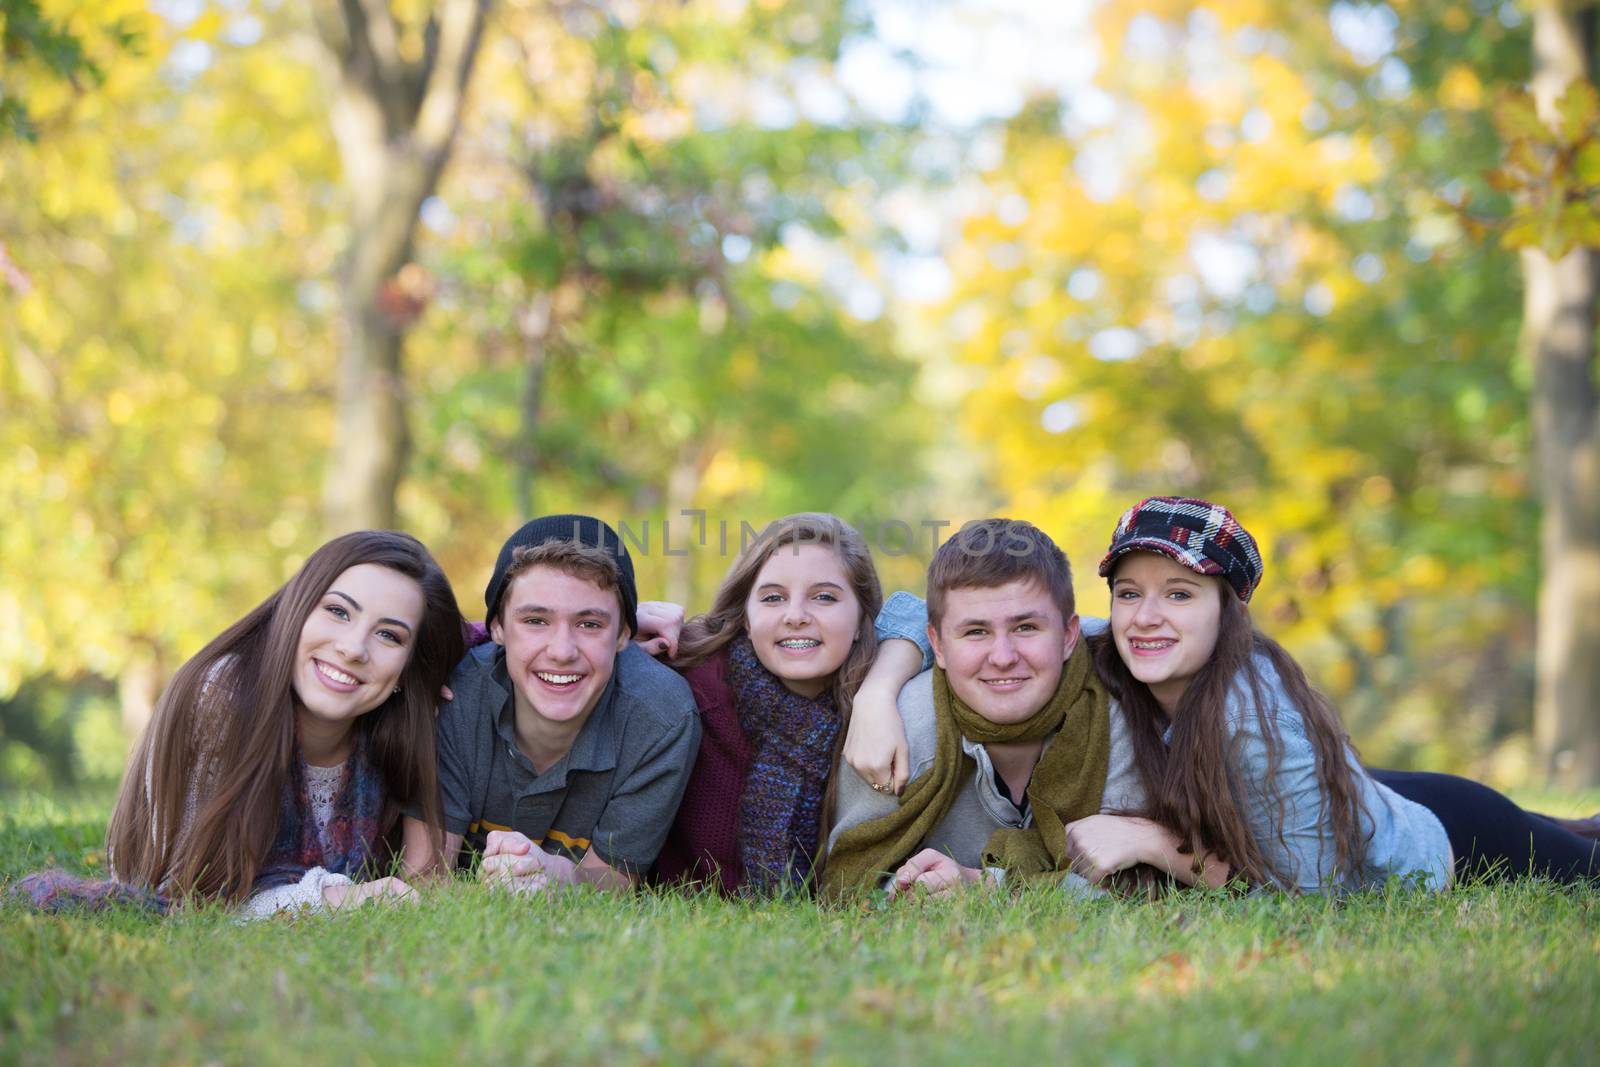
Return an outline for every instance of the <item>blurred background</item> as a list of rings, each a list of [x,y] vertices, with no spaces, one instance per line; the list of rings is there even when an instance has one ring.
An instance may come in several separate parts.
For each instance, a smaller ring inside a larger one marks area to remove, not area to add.
[[[1149,493],[1203,494],[1227,502],[1263,543],[1269,571],[1255,613],[1335,699],[1369,763],[1465,771],[1501,784],[1600,782],[1600,465],[1593,392],[1600,109],[1594,97],[1595,7],[1482,0],[1307,3],[1293,0],[209,0],[0,0],[0,787],[62,787],[114,779],[162,684],[184,657],[270,592],[329,534],[371,524],[409,529],[434,549],[472,617],[500,541],[528,515],[578,509],[631,528],[642,594],[703,609],[748,526],[797,510],[830,510],[868,529],[887,588],[917,588],[934,539],[983,514],[1027,518],[1051,532],[1075,561],[1082,610],[1106,610],[1095,566],[1121,510]]]

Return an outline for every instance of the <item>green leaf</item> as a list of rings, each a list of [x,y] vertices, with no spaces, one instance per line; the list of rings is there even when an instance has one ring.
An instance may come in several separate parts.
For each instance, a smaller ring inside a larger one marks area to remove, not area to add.
[[[1540,146],[1525,140],[1519,140],[1510,145],[1506,153],[1505,168],[1519,178],[1522,185],[1528,185],[1548,171],[1548,151],[1541,153]]]
[[[1515,249],[1533,247],[1540,244],[1539,226],[1533,219],[1524,215],[1516,217],[1502,234],[1502,243],[1505,247]]]
[[[1579,80],[1571,82],[1557,103],[1562,139],[1569,144],[1575,144],[1585,139],[1594,125],[1600,120],[1600,95],[1592,83]]]
[[[1508,89],[1494,107],[1494,124],[1504,140],[1514,144],[1517,140],[1549,141],[1553,132],[1539,117],[1532,97],[1525,92]]]
[[[1574,242],[1574,238],[1565,222],[1562,199],[1554,197],[1544,202],[1539,213],[1540,227],[1540,235],[1539,246],[1553,259],[1560,259],[1569,251]]]
[[[1593,211],[1589,211],[1571,222],[1570,231],[1576,243],[1592,249],[1600,249],[1600,215]]]
[[[1600,186],[1600,138],[1584,144],[1575,155],[1572,168],[1580,183],[1591,186]]]

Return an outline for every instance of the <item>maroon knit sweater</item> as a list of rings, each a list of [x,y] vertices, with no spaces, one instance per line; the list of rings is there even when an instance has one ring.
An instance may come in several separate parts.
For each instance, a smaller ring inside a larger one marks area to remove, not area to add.
[[[663,882],[682,882],[718,885],[724,894],[734,894],[744,879],[738,840],[740,806],[751,758],[726,676],[730,652],[726,647],[707,660],[683,672],[701,713],[702,735],[698,757],[673,824],[656,861],[656,877]]]

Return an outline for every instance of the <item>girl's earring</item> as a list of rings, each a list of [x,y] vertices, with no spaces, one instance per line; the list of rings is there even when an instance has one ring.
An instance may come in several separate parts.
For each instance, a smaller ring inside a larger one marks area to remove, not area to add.
[[[399,694],[401,691],[401,687],[398,685],[392,689],[392,694]]]

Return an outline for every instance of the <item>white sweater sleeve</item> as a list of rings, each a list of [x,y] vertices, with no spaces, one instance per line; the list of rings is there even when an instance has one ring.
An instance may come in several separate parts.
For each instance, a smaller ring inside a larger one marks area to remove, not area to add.
[[[262,891],[254,895],[240,907],[240,920],[250,920],[270,917],[282,911],[320,911],[328,908],[323,893],[323,887],[352,884],[351,879],[344,875],[329,872],[319,866],[307,870],[299,882]]]

